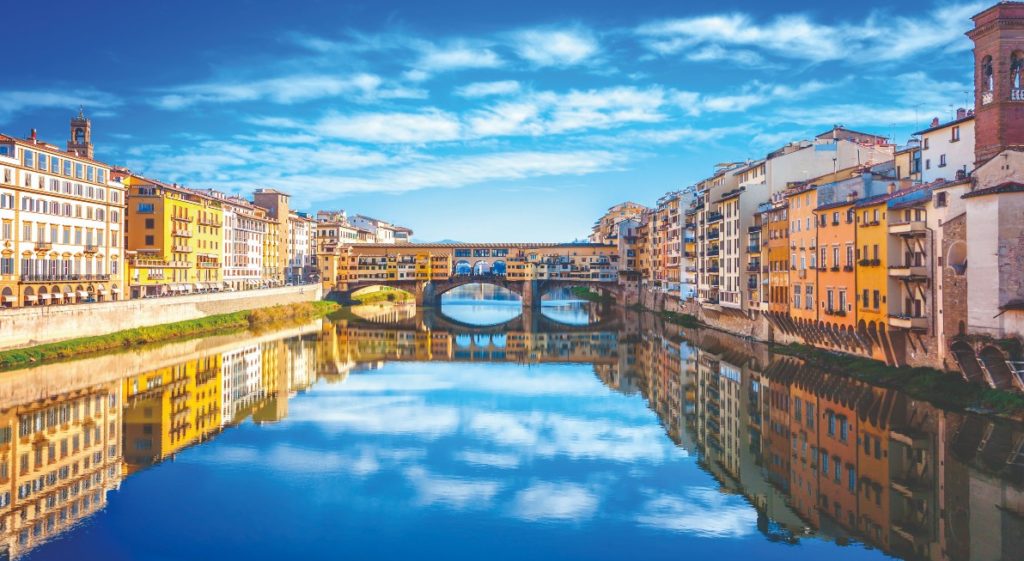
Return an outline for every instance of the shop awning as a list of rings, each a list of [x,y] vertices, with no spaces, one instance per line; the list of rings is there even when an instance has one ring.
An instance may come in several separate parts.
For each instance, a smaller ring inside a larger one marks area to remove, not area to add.
[[[16,300],[14,296],[4,296],[3,299],[5,303],[14,303]]]
[[[43,300],[49,300],[51,299],[51,295],[47,293],[48,294],[42,294],[38,297],[41,298]]]
[[[89,297],[89,293],[85,291],[78,291],[78,296],[81,298],[85,298]]]
[[[37,297],[33,295],[29,295],[25,297],[26,301],[33,302],[37,301]]]
[[[61,300],[65,297],[62,293],[56,292],[51,295],[53,299],[57,300]]]
[[[123,291],[119,288],[116,288],[116,287],[111,290],[112,293],[117,294],[121,293]]]
[[[74,292],[68,292],[64,294],[66,298],[71,299],[75,297]]]

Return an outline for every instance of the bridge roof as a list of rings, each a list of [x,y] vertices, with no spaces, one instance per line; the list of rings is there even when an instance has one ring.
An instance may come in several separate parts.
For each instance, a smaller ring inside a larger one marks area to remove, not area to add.
[[[557,243],[528,243],[520,242],[498,243],[493,242],[481,243],[472,243],[460,242],[458,243],[396,243],[392,244],[362,243],[350,244],[354,248],[397,248],[428,249],[432,248],[441,249],[464,248],[508,248],[531,249],[578,248],[602,248],[613,249],[617,246],[610,244],[601,244],[581,242]]]

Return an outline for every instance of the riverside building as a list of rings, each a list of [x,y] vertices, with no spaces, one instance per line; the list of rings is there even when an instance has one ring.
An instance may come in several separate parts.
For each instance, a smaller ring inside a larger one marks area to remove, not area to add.
[[[93,159],[94,149],[91,139],[91,121],[80,112],[70,123],[71,134],[65,149],[38,139],[35,130],[25,139],[0,134],[0,280],[0,303],[3,307],[44,306],[118,300],[123,298],[124,276],[122,240],[125,205],[125,186],[111,176],[111,167]]]

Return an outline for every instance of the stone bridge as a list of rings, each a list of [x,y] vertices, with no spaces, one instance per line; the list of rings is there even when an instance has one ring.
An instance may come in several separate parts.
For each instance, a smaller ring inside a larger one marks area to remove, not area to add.
[[[616,293],[620,290],[617,275],[618,249],[610,245],[582,243],[550,244],[453,243],[449,244],[356,244],[337,248],[331,253],[318,253],[325,291],[331,299],[347,302],[355,291],[374,286],[383,286],[404,290],[413,294],[419,306],[438,307],[442,295],[460,286],[477,283],[499,286],[519,295],[525,308],[538,308],[542,295],[556,288],[584,286],[601,293]]]

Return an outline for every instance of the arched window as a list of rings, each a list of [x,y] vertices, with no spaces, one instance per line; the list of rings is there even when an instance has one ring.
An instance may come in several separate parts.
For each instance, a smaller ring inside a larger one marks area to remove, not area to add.
[[[1022,77],[1022,71],[1024,71],[1024,52],[1020,51],[1015,51],[1011,56],[1011,66],[1010,70],[1011,88],[1014,90],[1022,90],[1022,82],[1024,82],[1024,77]]]
[[[982,88],[984,92],[992,92],[994,89],[994,78],[993,61],[991,56],[985,56],[982,61],[981,69],[982,75]]]

